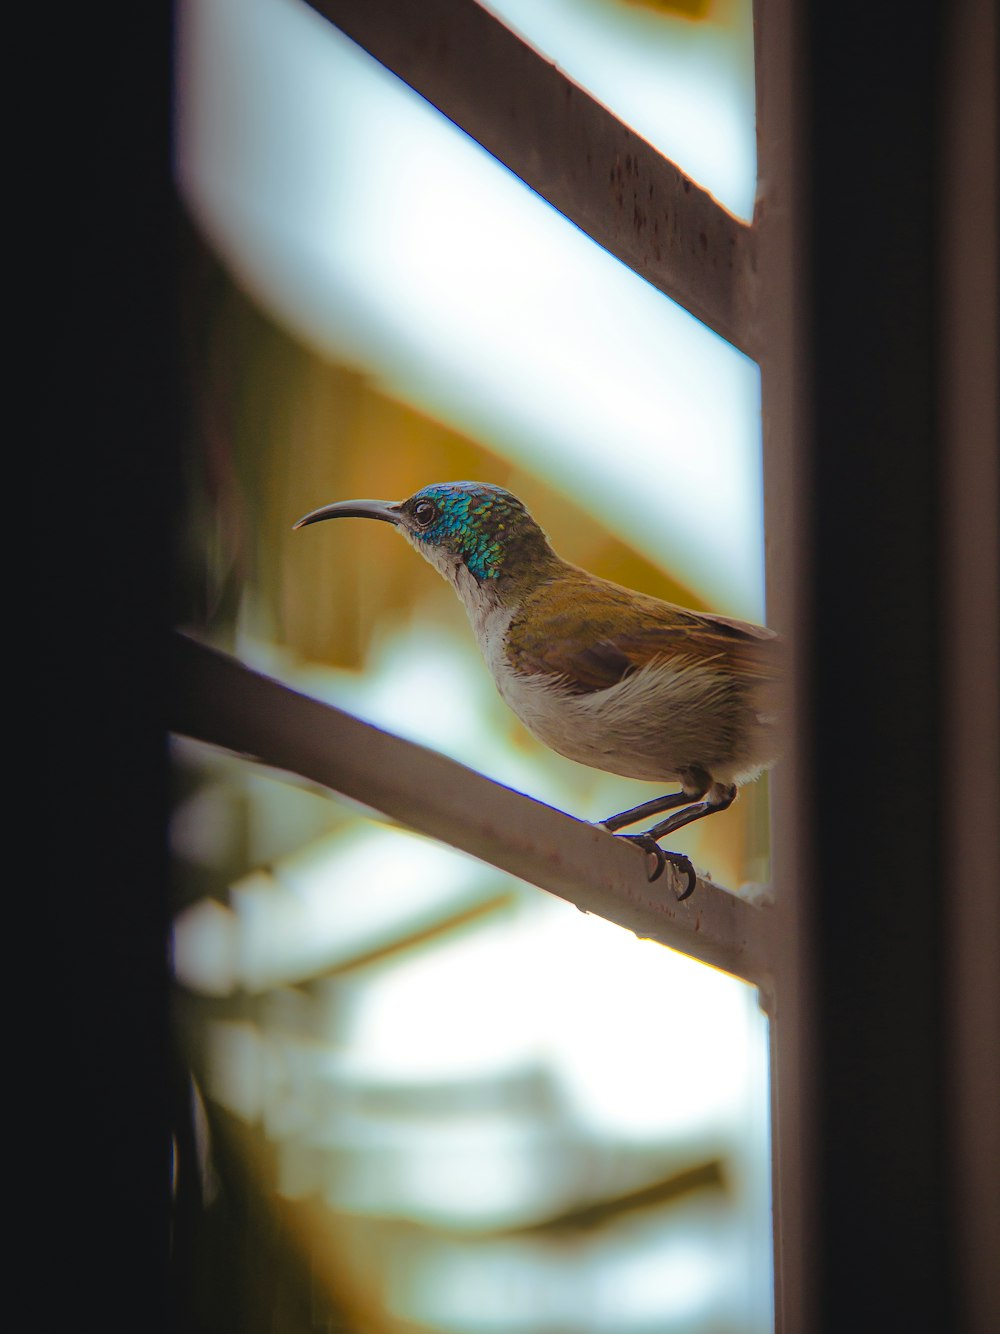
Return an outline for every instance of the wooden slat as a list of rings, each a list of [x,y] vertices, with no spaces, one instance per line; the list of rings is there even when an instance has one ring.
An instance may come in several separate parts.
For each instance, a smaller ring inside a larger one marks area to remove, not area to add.
[[[436,752],[383,731],[344,712],[302,694],[185,635],[174,636],[175,691],[170,725],[173,732],[240,753],[339,792],[398,822],[444,842],[619,925],[749,981],[766,983],[765,912],[701,878],[691,898],[678,903],[675,891],[683,885],[669,866],[660,881],[647,882],[647,854],[601,829],[512,790]]]
[[[504,24],[472,0],[308,0],[312,7],[429,101],[604,248],[749,356],[756,356],[754,309],[756,270],[753,229],[726,210],[714,198]]]

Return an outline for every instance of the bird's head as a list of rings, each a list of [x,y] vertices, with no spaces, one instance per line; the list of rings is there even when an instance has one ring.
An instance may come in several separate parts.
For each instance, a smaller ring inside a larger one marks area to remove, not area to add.
[[[464,594],[471,579],[478,588],[493,581],[496,590],[539,573],[555,558],[543,532],[518,499],[505,489],[486,483],[463,481],[428,485],[402,502],[363,500],[335,502],[305,515],[294,527],[338,517],[363,517],[386,521],[396,526],[417,550]]]

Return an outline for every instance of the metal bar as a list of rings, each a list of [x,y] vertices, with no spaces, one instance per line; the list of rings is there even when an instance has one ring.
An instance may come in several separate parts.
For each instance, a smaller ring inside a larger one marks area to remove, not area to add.
[[[746,354],[756,356],[755,300],[756,272],[754,232],[547,59],[473,0],[308,0],[312,7],[431,103],[595,241]]]
[[[807,795],[812,778],[807,740],[815,723],[804,702],[805,624],[811,586],[805,518],[808,505],[808,399],[804,353],[808,335],[808,313],[803,300],[804,226],[802,192],[805,146],[802,112],[802,14],[797,0],[754,0],[754,18],[759,188],[755,217],[761,285],[769,297],[760,307],[760,358],[768,613],[770,622],[784,633],[789,654],[782,761],[771,774],[772,814],[771,858],[774,901],[769,920],[774,992],[765,999],[770,1021],[773,1260],[776,1334],[794,1334],[815,1328],[816,1109],[814,999],[809,951],[811,870],[805,824]]]
[[[692,897],[679,903],[670,866],[656,883],[648,884],[646,853],[591,824],[574,818],[497,783],[455,761],[302,694],[185,635],[174,638],[174,694],[170,725],[174,732],[242,754],[313,781],[353,799],[421,833],[436,838],[619,925],[749,981],[766,983],[766,913],[700,877]]]

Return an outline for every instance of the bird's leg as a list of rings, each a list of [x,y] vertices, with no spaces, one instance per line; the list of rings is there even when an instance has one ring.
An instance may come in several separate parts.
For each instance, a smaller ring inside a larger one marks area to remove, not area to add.
[[[622,828],[663,812],[690,803],[696,799],[682,790],[646,802],[600,821],[601,825],[613,833]]]
[[[735,784],[725,786],[716,784],[712,797],[689,806],[644,831],[641,837],[655,842],[680,828],[706,816],[728,808],[736,798],[737,789]]]
[[[618,835],[635,843],[656,858],[656,865],[649,877],[650,882],[659,878],[668,862],[684,872],[688,879],[686,888],[677,897],[680,902],[690,896],[696,886],[696,873],[690,861],[685,855],[660,848],[658,840],[693,822],[706,816],[728,808],[737,797],[736,785],[713,784],[707,777],[700,795],[710,790],[711,797],[690,804],[690,794],[683,792],[658,801],[652,801],[634,810],[652,814],[681,804],[686,800],[689,804],[638,835]],[[628,818],[636,813],[631,811],[622,813]]]
[[[683,772],[680,776],[683,785],[680,791],[656,798],[607,818],[599,823],[611,833],[657,814],[696,802],[707,792],[711,785],[710,776],[702,769],[692,769]]]
[[[713,784],[711,777],[704,769],[693,767],[680,772],[682,790],[649,801],[604,820],[600,824],[612,832],[664,811],[674,810],[675,814],[639,834],[618,836],[639,846],[655,858],[655,865],[648,878],[651,883],[660,877],[669,862],[688,877],[686,887],[677,897],[681,902],[693,893],[697,878],[693,865],[685,854],[665,850],[659,846],[658,839],[670,832],[706,815],[729,806],[736,797],[736,787]],[[698,800],[711,790],[714,796],[707,800]]]

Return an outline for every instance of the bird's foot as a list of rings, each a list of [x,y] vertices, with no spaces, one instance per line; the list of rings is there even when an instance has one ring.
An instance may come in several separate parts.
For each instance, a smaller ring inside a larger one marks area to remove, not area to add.
[[[677,895],[678,902],[689,898],[696,886],[697,875],[692,863],[686,855],[665,850],[649,835],[640,833],[633,835],[617,835],[622,839],[633,842],[655,858],[655,864],[647,879],[651,883],[660,878],[668,862],[686,875],[687,884],[683,891]]]

